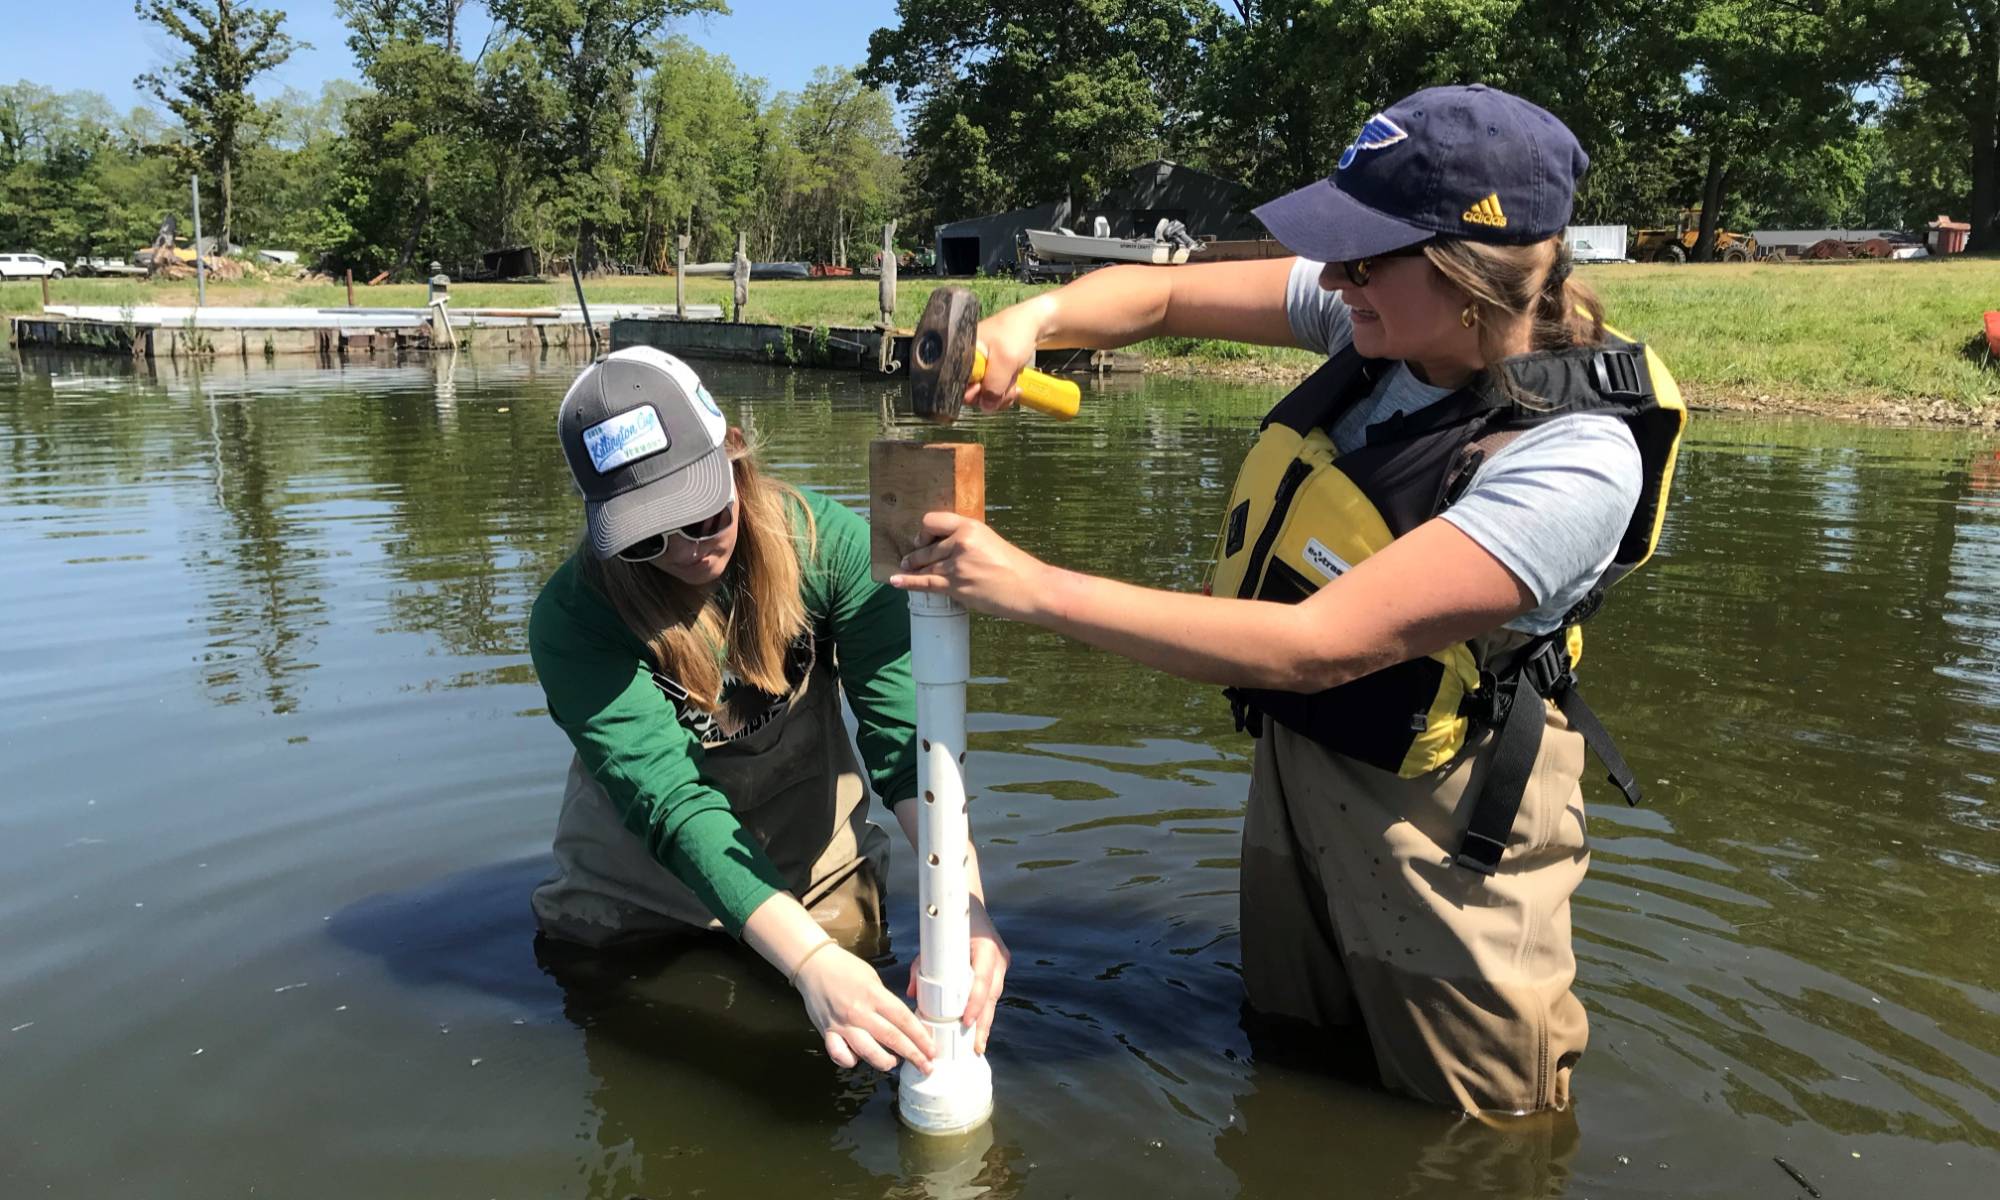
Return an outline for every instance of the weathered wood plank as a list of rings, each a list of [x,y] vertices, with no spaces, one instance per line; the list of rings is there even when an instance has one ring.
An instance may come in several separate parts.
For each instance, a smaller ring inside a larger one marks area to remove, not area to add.
[[[975,519],[984,520],[984,446],[974,443],[915,443],[880,439],[870,444],[871,523],[871,569],[874,580],[882,583],[899,570],[900,559],[922,542],[921,524],[925,513],[948,510]]]

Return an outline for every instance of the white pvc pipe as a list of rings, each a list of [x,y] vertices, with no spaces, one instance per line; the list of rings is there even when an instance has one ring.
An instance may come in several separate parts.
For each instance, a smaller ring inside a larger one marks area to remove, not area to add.
[[[913,592],[909,598],[912,621],[912,668],[916,688],[919,747],[918,850],[920,953],[918,1015],[932,1036],[934,1071],[927,1076],[906,1063],[900,1072],[899,1111],[903,1121],[918,1132],[941,1135],[963,1133],[984,1123],[992,1112],[991,1066],[973,1050],[973,1034],[960,1025],[971,984],[968,889],[966,867],[969,826],[964,774],[966,684],[969,676],[969,614],[949,597]]]

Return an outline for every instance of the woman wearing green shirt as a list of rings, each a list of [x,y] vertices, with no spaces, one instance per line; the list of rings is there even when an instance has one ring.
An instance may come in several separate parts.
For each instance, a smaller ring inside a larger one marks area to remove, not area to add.
[[[588,536],[543,588],[530,617],[531,652],[552,716],[576,747],[555,840],[556,873],[533,893],[533,908],[545,936],[594,947],[714,929],[742,938],[794,984],[835,1063],[892,1069],[900,1056],[929,1069],[931,1046],[923,1026],[862,956],[879,951],[888,837],[866,819],[865,792],[840,714],[840,693],[850,701],[871,782],[915,845],[916,742],[907,606],[898,592],[870,579],[868,526],[844,506],[769,478],[692,371],[678,359],[648,347],[614,352],[579,375],[562,402],[558,426],[571,471],[585,500]],[[1008,963],[1008,951],[986,915],[974,848],[968,843],[975,976],[964,1018],[983,1052]]]

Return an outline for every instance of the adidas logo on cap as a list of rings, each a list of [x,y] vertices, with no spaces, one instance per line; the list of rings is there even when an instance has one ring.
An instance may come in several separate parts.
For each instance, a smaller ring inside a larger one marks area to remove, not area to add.
[[[1490,193],[1465,211],[1462,215],[1463,221],[1503,229],[1509,222],[1500,204],[1497,193]]]

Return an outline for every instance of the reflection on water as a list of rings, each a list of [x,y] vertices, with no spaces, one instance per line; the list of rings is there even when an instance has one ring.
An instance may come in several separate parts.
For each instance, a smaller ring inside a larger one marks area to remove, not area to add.
[[[1575,908],[1581,992],[1594,1023],[1572,1113],[1494,1126],[1431,1112],[1355,1082],[1353,1068],[1245,1029],[1236,953],[1238,841],[1249,750],[1217,697],[1025,628],[976,622],[971,774],[992,902],[1016,955],[994,1048],[999,1110],[989,1131],[942,1147],[901,1131],[888,1081],[828,1065],[791,992],[738,949],[709,942],[614,957],[557,956],[533,943],[525,896],[544,868],[566,756],[523,651],[528,604],[577,536],[578,509],[550,428],[575,362],[466,356],[413,366],[289,367],[0,359],[0,592],[11,635],[0,673],[0,1194],[637,1196],[765,1194],[978,1197],[1147,1191],[1164,1196],[1795,1195],[1780,1156],[1829,1196],[1978,1194],[2000,1162],[2000,508],[2000,446],[1990,436],[1710,418],[1696,424],[1660,553],[1596,622],[1585,672],[1649,791],[1637,811],[1591,782],[1594,865]],[[1274,389],[1178,379],[1092,386],[1082,419],[969,418],[950,434],[986,442],[993,523],[1045,557],[1158,586],[1197,586],[1225,488]],[[893,383],[708,365],[704,378],[786,478],[863,505],[870,438],[940,436],[895,415]],[[915,947],[909,868],[897,860],[893,917],[904,957]]]

